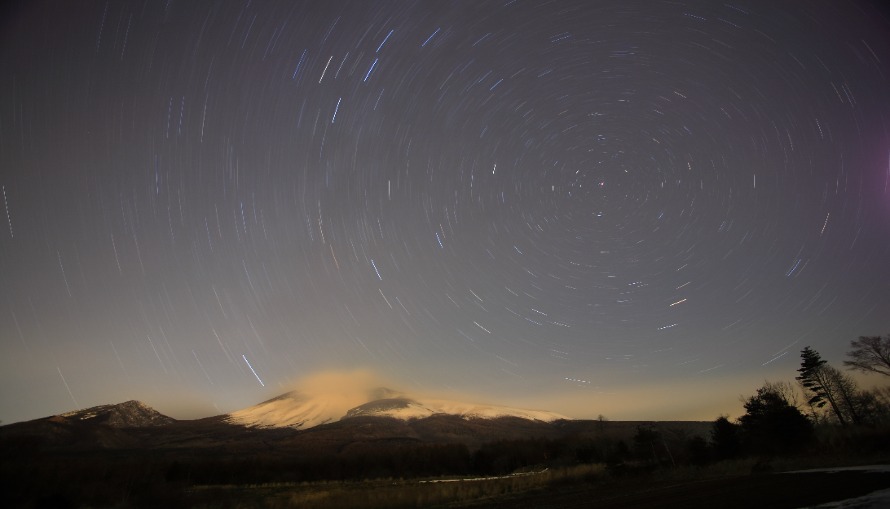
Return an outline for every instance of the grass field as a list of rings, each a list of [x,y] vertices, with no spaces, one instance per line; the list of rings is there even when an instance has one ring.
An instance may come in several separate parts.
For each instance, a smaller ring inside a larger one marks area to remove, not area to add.
[[[510,494],[520,494],[560,484],[590,483],[607,477],[605,465],[580,465],[575,467],[524,472],[505,476],[485,477],[457,477],[411,480],[383,479],[354,482],[324,482],[243,486],[226,485],[198,486],[189,492],[189,498],[195,503],[194,507],[210,509],[223,508],[249,508],[253,507],[330,509],[349,507],[358,509],[426,507],[465,503],[499,497]]]
[[[189,492],[189,506],[206,509],[288,508],[329,509],[349,507],[358,509],[440,507],[502,507],[521,506],[572,507],[580,499],[602,497],[603,504],[645,497],[647,493],[672,493],[684,486],[696,484],[697,493],[708,493],[704,486],[714,486],[713,490],[736,488],[744,491],[743,484],[749,481],[760,490],[781,488],[792,484],[787,477],[757,475],[820,467],[883,463],[890,463],[890,458],[800,457],[776,459],[767,463],[761,460],[749,459],[722,462],[704,467],[682,467],[616,474],[603,464],[580,465],[572,467],[528,472],[506,476],[407,480],[383,479],[354,482],[326,482],[240,486],[226,485],[198,486]],[[884,475],[882,479],[863,486],[870,487],[875,482],[890,487],[890,475]],[[656,503],[668,505],[669,500],[661,499]]]

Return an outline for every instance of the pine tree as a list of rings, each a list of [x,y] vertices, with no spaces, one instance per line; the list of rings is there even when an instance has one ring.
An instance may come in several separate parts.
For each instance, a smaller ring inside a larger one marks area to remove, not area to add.
[[[821,408],[828,404],[841,425],[846,426],[849,422],[858,423],[860,419],[856,401],[857,390],[854,381],[831,366],[822,358],[818,352],[807,346],[801,352],[801,367],[797,370],[800,374],[796,378],[811,396],[807,403],[817,408]]]

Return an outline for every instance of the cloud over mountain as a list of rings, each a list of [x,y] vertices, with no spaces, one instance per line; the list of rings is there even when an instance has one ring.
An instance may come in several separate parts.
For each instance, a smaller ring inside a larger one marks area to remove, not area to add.
[[[438,414],[458,415],[465,418],[492,418],[508,416],[544,421],[550,421],[568,418],[557,413],[443,399],[417,394],[409,394],[388,388],[381,377],[369,371],[328,371],[305,378],[298,384],[299,388],[253,406],[226,415],[227,421],[234,424],[262,427],[289,427],[303,429],[343,419],[364,416],[379,416],[403,419],[423,418]]]

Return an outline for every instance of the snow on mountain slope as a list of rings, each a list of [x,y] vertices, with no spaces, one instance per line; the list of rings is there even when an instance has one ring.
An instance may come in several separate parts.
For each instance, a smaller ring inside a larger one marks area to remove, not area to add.
[[[254,406],[230,413],[225,417],[228,422],[247,426],[266,427],[282,427],[307,428],[338,420],[348,409],[350,405],[355,402],[353,398],[317,397],[311,397],[298,391],[292,391]]]
[[[258,404],[223,416],[227,422],[250,427],[287,427],[303,429],[347,418],[370,416],[392,417],[405,420],[428,417],[437,414],[449,414],[469,418],[492,418],[510,416],[549,422],[569,418],[555,413],[491,405],[486,405],[407,394],[384,387],[385,381],[372,372],[362,370],[351,372],[328,371],[311,376],[299,382],[298,390],[292,391]]]
[[[425,399],[421,401],[407,398],[392,398],[372,401],[349,410],[344,418],[371,415],[393,417],[403,419],[423,418],[438,414],[445,414],[456,415],[466,418],[494,418],[507,416],[548,422],[560,419],[570,419],[565,416],[551,412],[523,409],[493,405],[487,405],[438,399]]]
[[[349,393],[308,395],[298,391],[293,391],[259,404],[227,415],[226,419],[229,423],[260,427],[290,427],[303,429],[342,419],[366,416],[392,417],[404,420],[427,417],[438,414],[458,415],[464,418],[494,418],[507,416],[548,422],[569,417],[551,412],[521,409],[494,405],[485,405],[440,399],[412,398],[386,388],[378,388],[363,394]]]
[[[345,415],[350,409],[376,399],[390,398],[400,396],[395,392],[381,387],[381,381],[375,374],[368,371],[357,371],[353,372],[323,372],[304,379],[298,384],[299,390],[292,391],[253,406],[227,414],[224,418],[230,423],[254,427],[289,427],[303,429],[338,420]]]
[[[118,404],[102,405],[85,409],[60,414],[59,417],[75,420],[100,422],[113,427],[141,427],[160,426],[172,423],[174,419],[160,413],[140,401],[132,400]]]

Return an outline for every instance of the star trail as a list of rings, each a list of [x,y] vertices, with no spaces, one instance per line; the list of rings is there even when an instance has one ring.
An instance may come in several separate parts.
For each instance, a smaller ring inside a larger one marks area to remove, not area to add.
[[[736,411],[739,394],[751,393],[765,380],[791,380],[807,344],[838,367],[851,339],[890,331],[890,21],[880,2],[544,1],[84,1],[21,2],[6,7],[0,27],[0,178],[5,218],[0,237],[0,418],[5,423],[136,398],[181,419],[231,411],[288,391],[299,378],[325,370],[368,369],[394,378],[402,389],[472,393],[477,400],[556,411],[577,417],[705,419]]]

